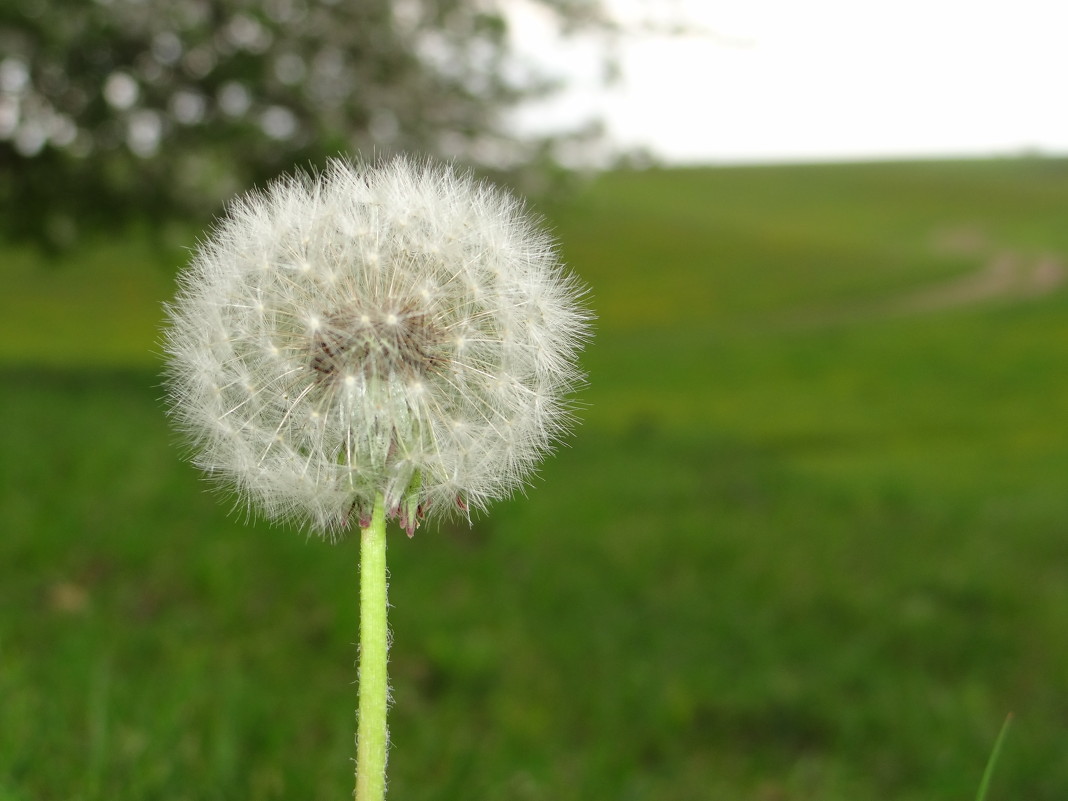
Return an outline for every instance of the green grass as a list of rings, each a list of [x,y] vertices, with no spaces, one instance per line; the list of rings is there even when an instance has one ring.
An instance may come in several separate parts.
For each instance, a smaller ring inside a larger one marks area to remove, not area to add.
[[[566,206],[548,210],[568,260],[593,287],[599,333],[585,360],[591,376],[582,428],[546,466],[528,497],[501,504],[474,525],[390,535],[392,678],[390,797],[407,801],[442,799],[751,801],[974,798],[1006,713],[1015,717],[986,797],[1057,801],[1068,794],[1068,326],[1068,290],[1028,299],[1008,297],[913,314],[896,313],[892,300],[973,271],[993,252],[1068,254],[1068,162],[1024,161],[666,171],[608,175]],[[158,399],[154,332],[181,253],[134,233],[126,241],[93,243],[66,264],[45,264],[29,251],[5,251],[0,422],[0,799],[338,799],[351,794],[358,542],[330,546],[281,529],[246,525],[178,459]],[[981,231],[982,253],[948,253],[936,243],[948,229]]]

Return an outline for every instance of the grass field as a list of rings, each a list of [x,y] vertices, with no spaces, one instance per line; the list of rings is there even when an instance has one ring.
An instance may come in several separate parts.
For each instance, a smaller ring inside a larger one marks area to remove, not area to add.
[[[584,361],[590,373],[581,429],[547,465],[528,497],[501,504],[474,525],[390,535],[392,679],[390,797],[407,801],[698,801],[972,799],[1004,716],[1015,715],[989,799],[1068,799],[1068,453],[1068,162],[1038,159],[982,162],[713,169],[610,174],[548,215],[570,263],[592,285],[599,332]],[[57,264],[12,247],[1,252],[0,431],[0,801],[192,799],[341,799],[351,794],[358,543],[331,545],[235,518],[178,457],[159,404],[155,331],[181,253],[170,241],[138,235],[93,243]]]

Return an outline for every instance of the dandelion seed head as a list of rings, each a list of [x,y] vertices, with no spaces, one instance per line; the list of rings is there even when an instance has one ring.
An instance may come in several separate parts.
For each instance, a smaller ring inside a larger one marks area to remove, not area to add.
[[[561,265],[553,240],[533,223],[519,199],[455,171],[399,159],[372,168],[335,160],[321,175],[296,174],[237,200],[196,253],[181,279],[165,336],[171,416],[189,439],[194,462],[219,482],[238,491],[242,509],[256,509],[271,520],[296,522],[330,538],[367,517],[377,495],[383,495],[388,513],[411,532],[423,516],[467,514],[519,489],[572,421],[569,395],[583,380],[575,359],[591,333],[583,286]]]

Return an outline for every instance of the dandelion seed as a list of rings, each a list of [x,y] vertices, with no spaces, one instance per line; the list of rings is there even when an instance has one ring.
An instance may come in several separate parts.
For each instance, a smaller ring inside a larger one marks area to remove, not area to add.
[[[323,174],[290,177],[236,201],[182,274],[165,341],[171,411],[177,426],[189,436],[195,463],[271,520],[296,522],[332,539],[354,522],[369,519],[377,497],[382,496],[387,515],[412,532],[422,518],[480,509],[520,487],[566,429],[571,419],[567,396],[583,378],[575,360],[590,331],[583,286],[561,266],[553,241],[530,220],[520,200],[459,173],[399,159],[373,168],[334,160]]]

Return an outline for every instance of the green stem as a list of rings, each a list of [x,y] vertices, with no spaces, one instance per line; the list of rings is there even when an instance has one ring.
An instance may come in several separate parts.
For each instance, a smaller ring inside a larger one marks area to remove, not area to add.
[[[388,738],[386,718],[388,689],[387,672],[387,648],[386,542],[384,500],[381,494],[376,497],[370,526],[361,530],[360,571],[360,628],[359,695],[355,801],[383,801],[385,793],[385,778]]]

